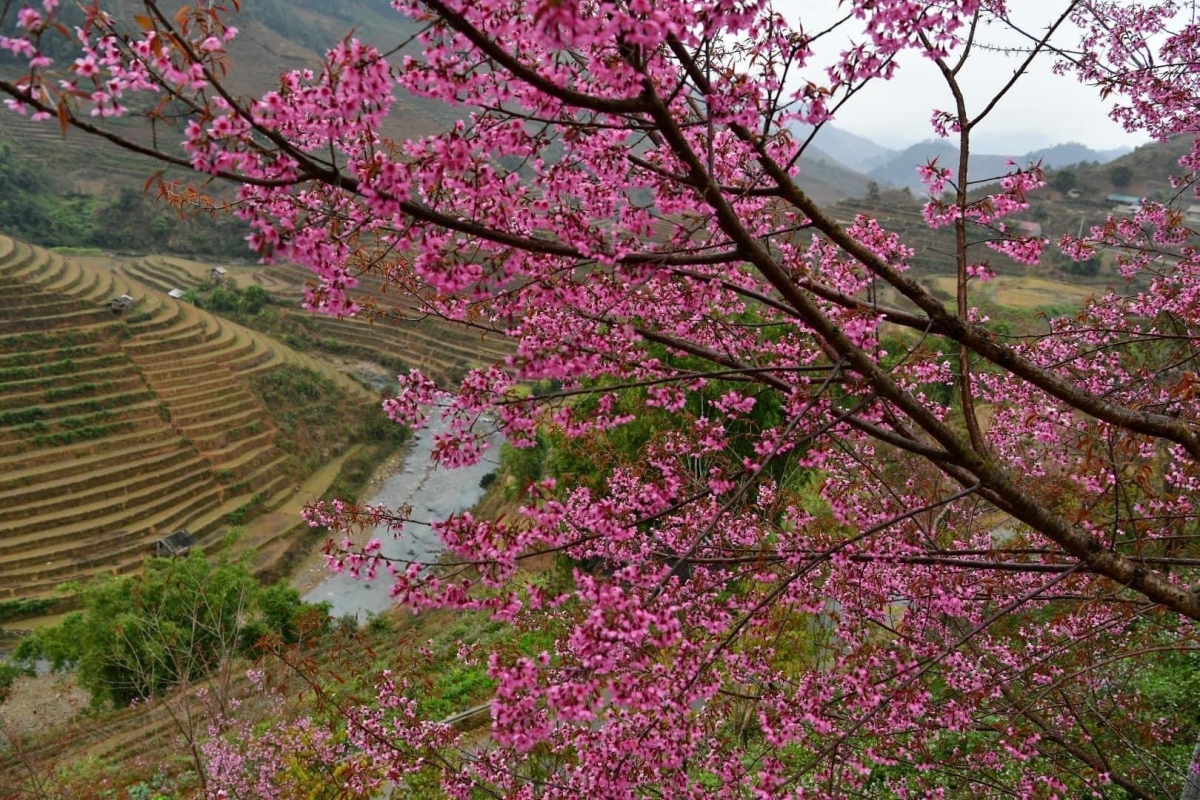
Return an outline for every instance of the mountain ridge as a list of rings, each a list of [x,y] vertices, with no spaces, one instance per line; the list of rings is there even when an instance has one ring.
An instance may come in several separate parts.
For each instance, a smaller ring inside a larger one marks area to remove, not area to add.
[[[857,172],[886,188],[907,188],[917,191],[925,190],[916,169],[936,158],[941,166],[956,168],[959,158],[959,149],[947,140],[930,138],[898,150],[881,145],[864,136],[827,124],[812,135],[812,127],[793,125],[790,130],[799,141],[812,136],[810,147],[820,151],[820,158],[831,159],[850,171]],[[1108,163],[1132,151],[1132,147],[1097,150],[1074,141],[1056,143],[1025,152],[971,153],[969,167],[972,179],[998,177],[1008,172],[1010,159],[1021,165],[1039,163],[1046,168],[1061,168],[1082,163]]]

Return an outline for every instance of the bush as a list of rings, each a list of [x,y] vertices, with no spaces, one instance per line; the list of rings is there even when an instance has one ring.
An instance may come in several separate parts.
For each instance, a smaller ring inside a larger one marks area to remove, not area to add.
[[[0,602],[0,622],[6,622],[14,620],[38,616],[49,612],[55,605],[56,601],[49,598],[28,598],[24,599],[9,600]]]
[[[44,419],[48,414],[45,409],[37,406],[31,407],[4,412],[0,412],[0,426],[23,425],[39,420]]]

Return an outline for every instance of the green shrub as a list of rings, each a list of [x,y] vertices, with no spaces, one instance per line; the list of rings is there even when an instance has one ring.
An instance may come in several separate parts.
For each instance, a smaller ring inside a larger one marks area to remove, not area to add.
[[[65,387],[52,387],[46,390],[44,394],[45,401],[49,403],[85,396],[94,393],[97,389],[96,383],[81,383]]]
[[[43,419],[49,414],[45,409],[38,406],[31,407],[4,412],[0,412],[0,427],[29,424],[28,423]]]
[[[38,616],[49,612],[55,605],[55,600],[48,598],[29,598],[0,601],[0,622],[6,622],[19,619]]]

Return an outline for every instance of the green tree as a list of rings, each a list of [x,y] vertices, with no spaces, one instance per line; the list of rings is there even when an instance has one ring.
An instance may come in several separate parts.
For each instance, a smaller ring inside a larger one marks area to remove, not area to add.
[[[268,292],[262,287],[257,285],[251,285],[240,291],[240,296],[238,302],[238,310],[247,315],[256,315],[261,312],[270,299]]]
[[[1056,171],[1051,181],[1052,186],[1057,192],[1065,193],[1076,187],[1077,181],[1077,174],[1074,170],[1068,169]]]
[[[1132,168],[1124,164],[1119,164],[1111,167],[1108,172],[1109,179],[1113,186],[1117,188],[1127,188],[1133,179],[1133,172]]]
[[[55,670],[76,669],[78,683],[88,691],[97,707],[108,701],[120,707],[205,678],[244,650],[246,628],[298,642],[305,605],[295,591],[286,586],[263,589],[250,571],[245,560],[231,561],[225,558],[214,564],[197,552],[184,559],[153,559],[141,575],[99,579],[80,588],[82,610],[68,615],[59,625],[41,630],[21,643],[15,655],[19,661],[47,658]],[[319,616],[327,617],[326,609],[316,606]]]
[[[165,242],[169,237],[173,227],[173,220],[169,216],[165,215],[156,216],[151,225],[151,233],[155,241],[159,243]]]

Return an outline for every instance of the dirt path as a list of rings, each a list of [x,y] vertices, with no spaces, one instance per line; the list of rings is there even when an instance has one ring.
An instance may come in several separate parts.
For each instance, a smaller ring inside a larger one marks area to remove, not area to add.
[[[11,737],[16,738],[62,726],[74,719],[80,712],[88,707],[89,698],[87,692],[77,686],[72,675],[49,674],[33,678],[23,677],[17,679],[7,700],[0,705],[0,745]]]

